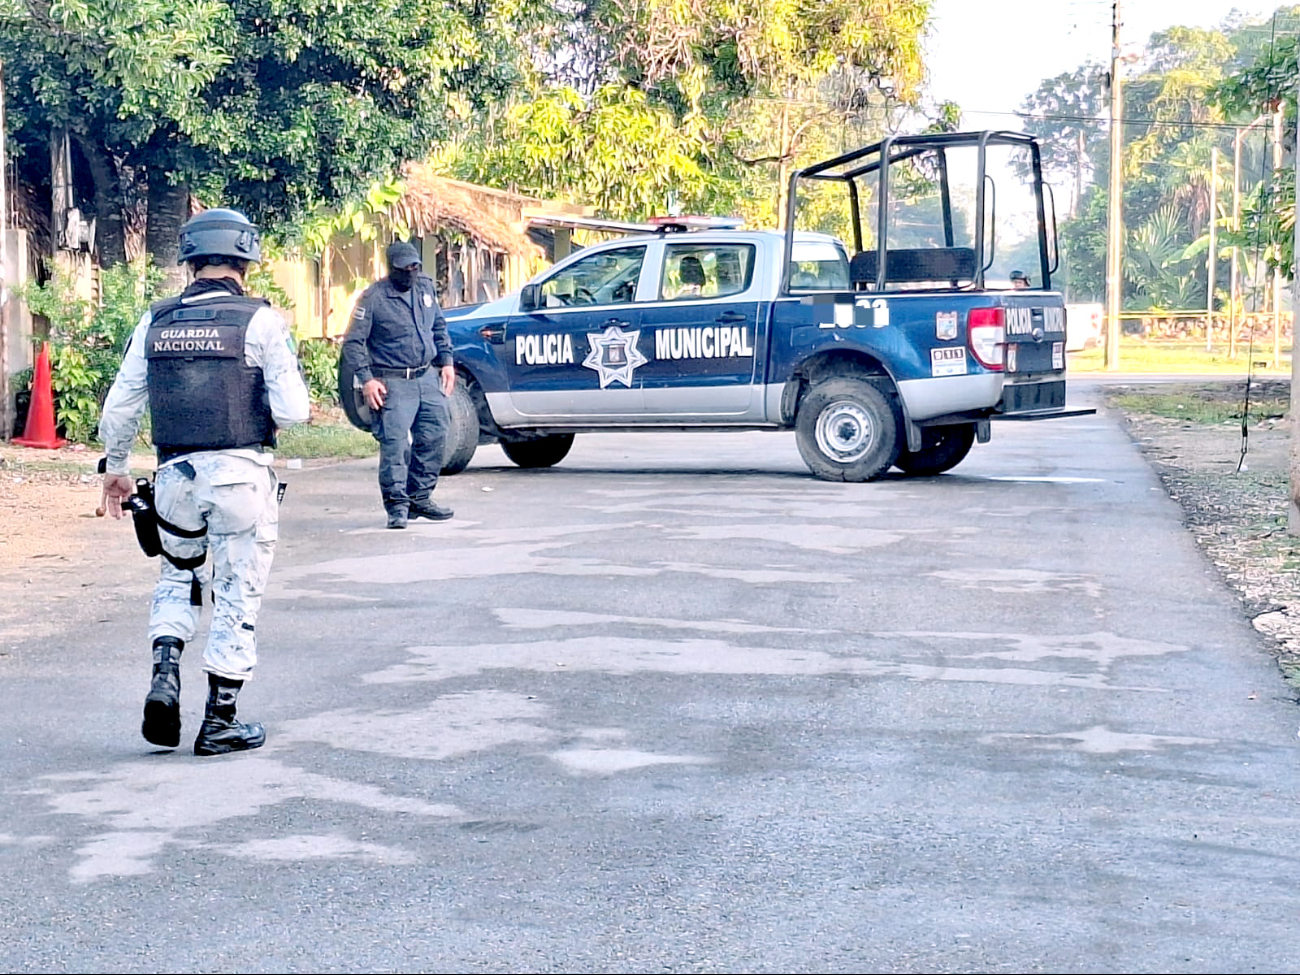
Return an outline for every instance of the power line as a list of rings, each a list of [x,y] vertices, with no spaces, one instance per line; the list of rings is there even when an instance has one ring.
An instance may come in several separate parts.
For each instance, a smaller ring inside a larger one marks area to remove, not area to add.
[[[1082,116],[996,111],[987,111],[962,108],[963,114],[976,115],[987,115],[1017,118],[1028,121],[1057,121],[1087,123],[1110,123],[1107,116]],[[1235,123],[1202,122],[1191,120],[1165,120],[1145,118],[1121,117],[1118,121],[1122,124],[1147,125],[1159,127],[1196,128],[1231,130],[1244,127]]]

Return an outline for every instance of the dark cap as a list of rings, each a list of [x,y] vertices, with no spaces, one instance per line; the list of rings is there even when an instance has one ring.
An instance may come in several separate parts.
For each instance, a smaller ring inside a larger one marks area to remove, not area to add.
[[[386,253],[387,262],[390,269],[397,268],[406,268],[412,265],[422,265],[422,261],[419,253],[413,245],[404,241],[396,241],[388,246]]]
[[[1014,281],[1017,280],[1023,280],[1028,281],[1028,278],[1024,271],[1017,270],[1013,270],[1010,275],[1010,280]]]

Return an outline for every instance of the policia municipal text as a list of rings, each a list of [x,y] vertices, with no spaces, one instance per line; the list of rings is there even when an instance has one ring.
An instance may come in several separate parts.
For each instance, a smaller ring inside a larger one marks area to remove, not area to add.
[[[124,501],[132,508],[143,548],[163,556],[150,616],[153,659],[152,683],[145,702],[142,734],[155,746],[177,748],[180,738],[180,656],[197,631],[204,589],[210,590],[214,610],[203,661],[209,684],[205,716],[193,746],[196,755],[210,755],[259,747],[266,740],[262,725],[236,720],[236,696],[257,662],[255,626],[277,539],[279,490],[270,452],[277,430],[309,419],[309,399],[287,325],[264,301],[246,296],[242,286],[248,264],[261,260],[258,232],[241,213],[215,208],[192,218],[181,230],[179,258],[191,268],[195,281],[178,297],[156,303],[135,329],[103,410],[99,434],[106,448],[104,494],[107,511],[120,520]],[[134,484],[128,474],[129,455],[145,405],[149,408],[159,467],[153,484]]]

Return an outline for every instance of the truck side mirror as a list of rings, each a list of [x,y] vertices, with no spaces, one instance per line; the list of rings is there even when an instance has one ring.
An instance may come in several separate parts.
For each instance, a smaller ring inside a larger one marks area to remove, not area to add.
[[[540,284],[525,284],[521,290],[519,301],[519,307],[521,312],[530,312],[536,310],[540,304],[541,288]]]

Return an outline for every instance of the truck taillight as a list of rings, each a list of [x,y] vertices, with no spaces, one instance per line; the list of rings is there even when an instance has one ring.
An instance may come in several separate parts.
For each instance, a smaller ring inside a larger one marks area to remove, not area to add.
[[[970,349],[975,359],[985,368],[994,371],[1003,371],[1005,342],[1004,313],[1001,307],[971,309],[968,315],[968,332]]]

